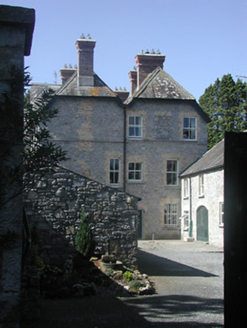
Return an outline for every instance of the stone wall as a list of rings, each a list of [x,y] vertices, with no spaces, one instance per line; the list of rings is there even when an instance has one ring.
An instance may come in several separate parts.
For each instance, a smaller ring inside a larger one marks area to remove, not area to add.
[[[104,185],[68,170],[60,168],[54,172],[48,173],[43,176],[35,176],[33,181],[33,176],[27,175],[28,189],[24,195],[24,204],[30,227],[35,226],[39,234],[40,243],[42,246],[42,255],[46,261],[56,264],[60,264],[64,262],[67,257],[75,248],[75,237],[78,229],[82,208],[84,210],[92,226],[92,232],[95,243],[95,254],[100,255],[104,254],[108,251],[129,266],[136,266],[137,240],[137,236],[136,232],[138,224],[138,198],[127,194],[117,189],[108,187]]]

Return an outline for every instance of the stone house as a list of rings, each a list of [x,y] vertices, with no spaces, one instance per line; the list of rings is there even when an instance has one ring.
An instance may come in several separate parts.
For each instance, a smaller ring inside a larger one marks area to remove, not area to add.
[[[56,93],[50,105],[59,109],[58,117],[50,123],[49,128],[53,136],[53,141],[69,151],[67,156],[71,159],[63,164],[65,168],[109,186],[126,192],[141,198],[139,205],[140,220],[139,237],[145,239],[180,238],[180,230],[179,219],[181,210],[179,173],[207,150],[207,126],[208,118],[199,106],[194,97],[185,90],[170,76],[163,69],[165,56],[158,52],[142,52],[135,57],[137,68],[129,72],[131,91],[130,95],[124,90],[111,90],[93,70],[95,41],[89,37],[82,37],[75,42],[78,53],[78,64],[76,68],[66,66],[60,70],[62,86],[54,85]],[[36,97],[45,86],[41,84],[34,84],[31,89],[31,97]]]
[[[188,168],[180,175],[182,188],[181,199],[181,237],[185,240],[195,240],[205,242],[219,247],[223,247],[224,227],[224,139],[204,154],[201,158]]]

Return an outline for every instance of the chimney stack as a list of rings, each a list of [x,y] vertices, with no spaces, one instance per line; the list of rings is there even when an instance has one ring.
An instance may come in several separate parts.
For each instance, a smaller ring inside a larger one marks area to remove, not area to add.
[[[84,35],[82,35],[80,39],[78,39],[76,43],[76,47],[78,50],[78,66],[77,70],[78,78],[78,86],[94,86],[94,73],[93,69],[94,55],[94,49],[96,42],[96,40],[92,40],[90,36],[88,35],[86,39]]]
[[[135,66],[129,73],[130,83],[130,89],[131,95],[133,94],[137,87],[137,71]]]
[[[152,49],[151,54],[148,50],[144,53],[139,54],[135,57],[135,61],[137,65],[137,88],[139,88],[141,84],[146,77],[150,73],[158,67],[161,67],[163,70],[163,64],[165,60],[165,56],[163,55],[158,51],[155,53]]]
[[[60,72],[61,80],[63,86],[72,76],[75,73],[76,69],[77,68],[72,68],[72,67],[70,64],[68,68],[66,64],[65,65],[63,68],[61,68],[59,72]]]
[[[129,95],[129,92],[125,89],[127,88],[122,89],[121,86],[118,90],[118,88],[115,88],[114,92],[116,93],[123,103],[124,101],[125,103],[125,99],[126,101]]]

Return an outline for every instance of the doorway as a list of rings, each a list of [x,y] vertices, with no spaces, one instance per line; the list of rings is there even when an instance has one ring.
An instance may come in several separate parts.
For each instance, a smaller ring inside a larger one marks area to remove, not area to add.
[[[208,242],[208,211],[206,207],[204,206],[200,206],[197,210],[197,240],[199,241]]]

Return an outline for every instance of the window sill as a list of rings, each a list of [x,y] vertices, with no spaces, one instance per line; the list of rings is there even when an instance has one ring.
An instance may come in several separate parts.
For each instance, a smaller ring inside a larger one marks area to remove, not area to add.
[[[133,180],[128,180],[127,183],[134,184],[143,184],[144,182],[143,181]]]
[[[197,142],[197,139],[183,139],[181,140],[188,142],[186,141],[191,142]]]
[[[144,138],[140,137],[128,137],[128,140],[141,140]]]
[[[185,196],[184,198],[183,196],[183,200],[188,200],[189,198],[189,196]]]
[[[204,193],[203,195],[199,195],[198,198],[204,198],[205,197]]]
[[[224,224],[220,224],[219,227],[220,228],[224,228]]]

